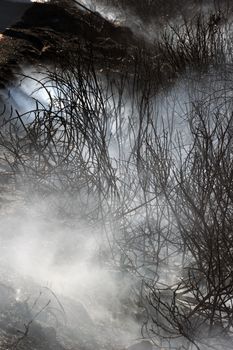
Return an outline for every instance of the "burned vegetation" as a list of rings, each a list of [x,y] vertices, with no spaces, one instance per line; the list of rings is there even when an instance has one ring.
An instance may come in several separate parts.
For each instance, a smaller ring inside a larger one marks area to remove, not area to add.
[[[134,27],[109,21],[87,2],[69,1],[50,1],[31,5],[19,21],[3,32],[0,41],[1,112],[0,145],[1,219],[0,345],[2,349],[119,349],[141,350],[161,349],[232,349],[233,313],[233,225],[233,186],[232,15],[230,3],[188,1],[181,14],[170,0],[158,16],[160,2],[111,1],[98,2],[107,10],[119,7],[142,23],[144,29],[149,15],[163,23],[159,33],[150,32],[150,38]],[[164,18],[166,11],[174,13]]]

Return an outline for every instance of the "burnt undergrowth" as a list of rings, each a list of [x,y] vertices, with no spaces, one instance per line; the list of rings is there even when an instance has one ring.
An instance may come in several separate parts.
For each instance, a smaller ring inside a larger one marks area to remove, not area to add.
[[[232,207],[232,183],[233,179],[232,156],[232,65],[230,24],[224,14],[218,12],[205,16],[200,14],[178,26],[169,25],[159,41],[148,52],[148,47],[133,47],[129,59],[120,57],[118,66],[106,69],[96,58],[92,44],[87,51],[65,52],[52,68],[41,69],[34,75],[20,75],[21,85],[26,81],[36,85],[32,93],[34,107],[24,112],[8,108],[3,112],[0,137],[1,166],[11,177],[11,185],[20,192],[26,202],[34,196],[49,199],[67,222],[84,219],[90,226],[101,225],[103,236],[103,245],[100,249],[99,262],[105,266],[111,266],[123,275],[133,276],[134,282],[130,298],[122,297],[120,315],[132,315],[131,307],[136,309],[134,316],[143,326],[143,335],[153,341],[158,347],[183,348],[187,349],[220,346],[231,349],[232,333]],[[170,94],[180,81],[187,83],[190,90],[189,99],[184,101],[183,93],[169,102]],[[43,99],[37,97],[42,91]],[[185,112],[181,113],[181,104]]]

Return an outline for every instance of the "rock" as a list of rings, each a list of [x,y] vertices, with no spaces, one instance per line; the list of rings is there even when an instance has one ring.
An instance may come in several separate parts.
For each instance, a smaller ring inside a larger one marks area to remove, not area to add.
[[[3,32],[1,36],[0,55],[0,80],[2,88],[8,85],[9,81],[13,81],[15,73],[20,73],[20,65],[28,63],[35,64],[49,62],[60,62],[69,64],[68,59],[69,55],[82,55],[85,60],[90,57],[90,47],[92,47],[91,52],[96,63],[103,66],[103,57],[110,68],[117,65],[123,65],[123,57],[130,59],[132,51],[137,47],[138,39],[133,34],[131,30],[125,27],[118,27],[103,18],[95,13],[82,10],[75,6],[71,6],[71,3],[63,0],[59,2],[41,3],[33,3],[28,7],[19,21]],[[0,14],[2,4],[0,0]]]
[[[139,342],[132,345],[127,348],[127,350],[152,350],[153,348],[153,346],[151,342],[147,340],[143,340]]]
[[[74,300],[70,298],[64,298],[64,300],[62,300],[62,304],[65,310],[68,319],[70,324],[71,324],[76,328],[82,328],[91,329],[94,327],[94,323],[85,307],[80,301]]]

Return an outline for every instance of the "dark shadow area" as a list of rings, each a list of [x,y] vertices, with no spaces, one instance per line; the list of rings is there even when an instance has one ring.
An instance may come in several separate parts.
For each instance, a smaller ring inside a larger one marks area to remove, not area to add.
[[[32,3],[26,2],[16,1],[18,2],[13,1],[1,0],[0,3],[0,31],[3,31],[8,27],[18,21],[28,8],[32,6]]]

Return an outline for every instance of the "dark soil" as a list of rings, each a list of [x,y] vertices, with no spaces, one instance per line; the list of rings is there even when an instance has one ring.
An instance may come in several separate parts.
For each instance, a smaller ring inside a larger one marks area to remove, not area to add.
[[[19,68],[19,66],[24,64],[53,63],[57,61],[66,61],[69,55],[77,54],[87,56],[86,58],[95,60],[95,62],[105,66],[118,66],[123,63],[128,64],[127,60],[132,60],[132,53],[136,48],[138,41],[133,35],[130,29],[123,27],[118,27],[102,18],[99,14],[91,12],[85,11],[75,5],[71,6],[69,2],[61,1],[47,4],[35,3],[26,10],[20,21],[4,31],[0,41],[0,83],[2,88],[13,79],[14,74]]]

